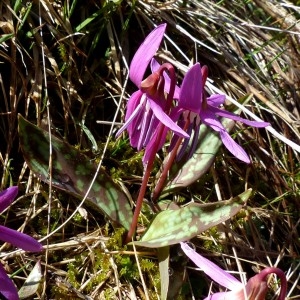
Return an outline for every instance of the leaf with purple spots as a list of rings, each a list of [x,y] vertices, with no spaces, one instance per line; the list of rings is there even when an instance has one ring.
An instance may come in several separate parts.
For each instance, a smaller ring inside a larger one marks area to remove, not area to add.
[[[93,161],[72,146],[52,135],[51,134],[52,156],[52,185],[80,199],[84,197],[87,192],[95,174],[97,168]],[[120,188],[104,171],[100,169],[99,173],[86,199],[85,204],[105,214],[113,221],[124,226],[128,231],[132,217],[132,210],[128,198]],[[49,161],[50,137],[48,132],[32,124],[19,115],[18,117],[19,123],[19,127],[20,145],[26,162],[31,171],[39,178],[43,181],[49,184]]]
[[[192,203],[178,209],[167,209],[157,214],[145,233],[140,240],[134,242],[134,245],[152,248],[163,247],[170,245],[176,244],[180,242],[188,240],[196,236],[202,232],[229,219],[239,212],[252,193],[252,189],[248,189],[247,191],[229,200],[205,204]]]

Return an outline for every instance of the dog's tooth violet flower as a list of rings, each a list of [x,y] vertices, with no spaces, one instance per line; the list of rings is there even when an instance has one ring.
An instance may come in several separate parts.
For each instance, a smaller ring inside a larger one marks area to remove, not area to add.
[[[116,134],[118,137],[126,128],[129,135],[131,145],[139,150],[146,148],[144,159],[144,163],[148,161],[150,149],[156,138],[157,127],[161,123],[178,135],[187,138],[188,136],[167,114],[170,108],[166,107],[167,103],[165,93],[166,88],[171,86],[171,81],[176,79],[165,77],[165,71],[171,64],[164,64],[160,66],[154,62],[155,69],[148,77],[143,80],[145,72],[150,62],[158,49],[164,35],[166,24],[163,24],[156,27],[146,38],[135,54],[132,60],[129,71],[129,76],[132,82],[140,89],[132,94],[128,102],[125,118],[125,123]],[[162,147],[164,142],[165,134],[157,138],[161,139],[158,144]],[[167,82],[165,87],[165,80]]]
[[[225,287],[230,291],[216,293],[205,298],[204,300],[264,300],[268,290],[267,279],[268,275],[275,274],[280,278],[281,287],[279,297],[278,295],[278,300],[284,300],[286,295],[287,287],[287,282],[285,274],[280,268],[270,267],[264,269],[258,274],[249,279],[246,285],[245,285],[227,272],[222,269],[209,260],[199,254],[186,243],[182,242],[181,244],[181,248],[186,255],[214,281]]]
[[[175,109],[177,114],[181,113],[182,118],[190,123],[190,127],[193,127],[195,134],[193,135],[192,148],[195,147],[198,141],[200,122],[210,127],[217,132],[218,132],[225,147],[235,156],[239,159],[250,164],[250,160],[244,149],[233,140],[219,120],[219,117],[223,117],[238,121],[253,127],[266,127],[270,123],[264,122],[251,121],[242,118],[235,114],[219,108],[219,106],[223,104],[225,100],[225,95],[216,94],[206,98],[204,88],[208,73],[208,68],[205,66],[201,67],[199,63],[197,63],[191,67],[184,77],[180,91],[180,97],[179,95],[178,105]]]

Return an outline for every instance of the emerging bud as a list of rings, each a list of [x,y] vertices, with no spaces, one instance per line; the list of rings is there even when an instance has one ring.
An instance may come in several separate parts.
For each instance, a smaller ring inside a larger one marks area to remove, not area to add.
[[[279,277],[281,285],[280,296],[279,294],[278,300],[284,300],[285,298],[287,288],[287,284],[286,277],[284,273],[281,269],[273,267],[268,267],[263,270],[258,274],[249,279],[246,286],[246,292],[249,300],[264,300],[266,296],[268,288],[267,281],[267,277],[271,274],[275,274]]]

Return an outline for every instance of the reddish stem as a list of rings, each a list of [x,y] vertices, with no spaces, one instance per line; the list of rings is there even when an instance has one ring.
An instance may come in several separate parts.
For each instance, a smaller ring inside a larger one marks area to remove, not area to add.
[[[149,164],[151,158],[150,158],[148,163],[144,174],[142,183],[138,196],[136,203],[136,205],[130,228],[128,232],[125,240],[125,244],[129,243],[131,240],[135,231],[137,225],[138,219],[142,206],[144,197],[146,190],[147,184],[151,173],[153,162],[153,160],[151,164]]]

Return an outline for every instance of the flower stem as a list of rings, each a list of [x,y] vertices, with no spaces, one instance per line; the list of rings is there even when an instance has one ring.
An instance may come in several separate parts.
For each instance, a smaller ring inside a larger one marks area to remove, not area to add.
[[[136,205],[130,228],[128,232],[125,240],[125,244],[129,243],[131,241],[137,225],[139,215],[141,210],[144,197],[146,190],[147,184],[151,173],[153,162],[150,164],[150,159],[149,162],[147,164],[146,169],[144,174],[142,183],[138,196],[136,203]]]

